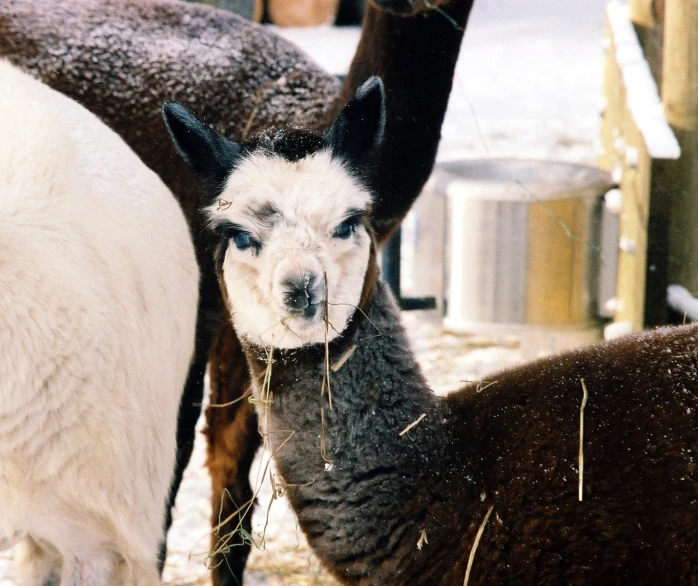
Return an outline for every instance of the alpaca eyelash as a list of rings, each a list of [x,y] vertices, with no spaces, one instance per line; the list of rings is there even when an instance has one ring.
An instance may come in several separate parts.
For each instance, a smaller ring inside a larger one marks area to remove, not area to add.
[[[240,225],[230,222],[224,222],[215,227],[222,240],[233,244],[239,250],[247,250],[252,248],[258,255],[262,247],[261,241],[253,237],[252,234]]]
[[[332,237],[343,239],[347,239],[352,235],[356,233],[356,229],[360,223],[364,214],[363,211],[354,211],[335,228],[332,233]]]

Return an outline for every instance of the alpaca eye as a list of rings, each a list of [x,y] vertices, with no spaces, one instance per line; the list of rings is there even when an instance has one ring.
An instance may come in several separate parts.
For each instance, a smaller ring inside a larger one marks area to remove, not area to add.
[[[254,242],[249,233],[243,232],[237,232],[232,238],[235,245],[239,250],[245,250],[252,246]]]
[[[344,221],[338,226],[335,229],[332,235],[334,237],[342,239],[346,239],[350,237],[355,232],[358,221],[356,218],[351,218]]]
[[[243,251],[253,248],[255,253],[258,255],[262,247],[262,243],[254,237],[240,225],[224,220],[213,226],[222,243],[224,241],[228,244],[233,243],[238,250]]]

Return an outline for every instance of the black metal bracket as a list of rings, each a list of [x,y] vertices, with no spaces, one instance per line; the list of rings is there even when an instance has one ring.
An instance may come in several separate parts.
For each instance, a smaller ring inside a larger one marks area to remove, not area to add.
[[[409,297],[402,297],[400,289],[401,267],[401,259],[400,255],[401,243],[401,231],[399,227],[384,246],[382,252],[382,263],[381,267],[383,280],[387,283],[399,303],[401,310],[427,310],[436,308],[436,297],[430,297],[419,298]]]

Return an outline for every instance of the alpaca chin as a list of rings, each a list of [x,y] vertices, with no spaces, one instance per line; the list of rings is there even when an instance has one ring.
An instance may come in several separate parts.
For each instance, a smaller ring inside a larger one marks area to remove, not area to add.
[[[251,292],[253,288],[237,288],[238,293],[230,301],[231,314],[238,334],[249,343],[259,346],[283,349],[289,349],[328,342],[338,337],[347,326],[357,304],[360,291],[359,285],[355,285],[351,295],[347,296],[348,291],[346,287],[342,288],[344,295],[336,298],[331,295],[328,304],[323,301],[316,304],[312,313],[303,311],[289,312],[280,299],[273,298],[273,302],[266,302],[263,296],[256,296]],[[234,272],[228,274],[224,266],[224,277],[226,281],[226,287],[230,288],[233,282],[240,282],[240,275]],[[350,303],[334,302],[333,298],[350,300]]]

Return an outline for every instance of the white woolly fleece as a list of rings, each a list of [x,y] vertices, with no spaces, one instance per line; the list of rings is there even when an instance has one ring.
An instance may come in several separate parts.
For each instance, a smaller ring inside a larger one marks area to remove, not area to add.
[[[177,412],[194,345],[198,289],[198,269],[186,221],[175,199],[155,174],[146,168],[120,138],[83,107],[0,60],[0,386],[0,546],[24,537],[19,573],[27,584],[43,584],[54,575],[64,584],[159,584],[156,565],[159,542],[163,539],[164,507],[175,463]]]

